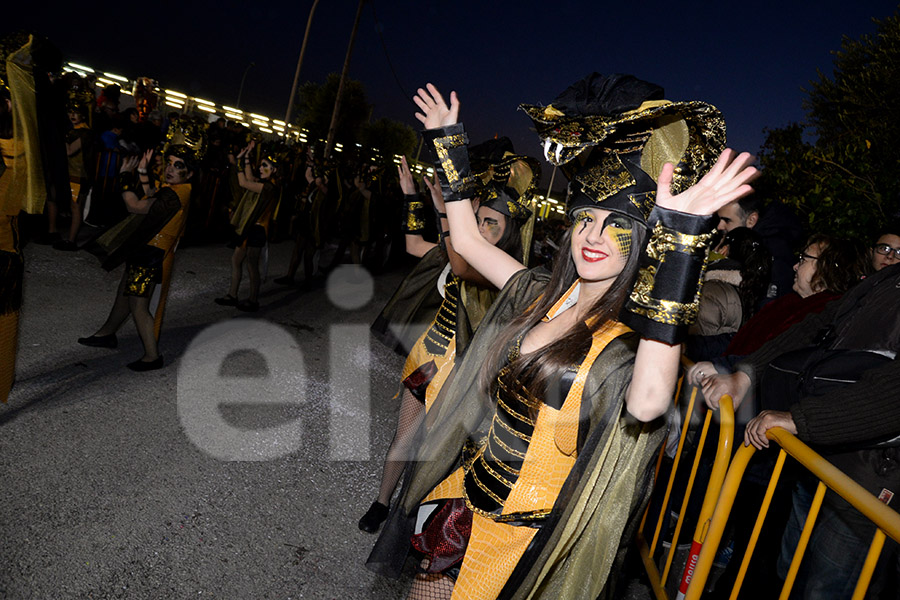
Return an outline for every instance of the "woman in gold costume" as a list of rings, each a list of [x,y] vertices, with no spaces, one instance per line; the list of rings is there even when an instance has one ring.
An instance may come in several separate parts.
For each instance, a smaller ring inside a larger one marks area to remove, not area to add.
[[[101,257],[103,268],[109,271],[125,262],[125,269],[110,313],[105,323],[91,336],[77,339],[79,343],[87,346],[113,348],[117,347],[116,333],[130,314],[144,347],[143,356],[127,365],[129,369],[140,372],[161,369],[165,361],[158,350],[156,319],[150,311],[150,302],[156,285],[164,282],[164,266],[170,265],[177,243],[184,231],[191,190],[190,180],[194,173],[194,150],[186,145],[170,145],[164,152],[166,163],[163,183],[158,189],[151,187],[148,168],[153,152],[148,150],[141,158],[131,157],[123,161],[118,178],[123,200],[130,215],[86,248]],[[156,317],[160,316],[164,305],[165,293],[164,289]],[[137,179],[134,172],[137,166]]]
[[[447,234],[447,216],[441,211],[437,216],[444,233],[443,240],[448,261],[438,281],[443,299],[430,325],[412,347],[401,373],[401,404],[395,435],[386,455],[378,497],[357,524],[362,531],[374,533],[387,516],[389,503],[405,466],[415,433],[453,369],[457,354],[462,354],[465,345],[493,300],[496,288],[453,250],[452,238]],[[479,180],[479,195],[475,212],[480,236],[494,248],[520,262],[527,261],[533,213],[532,188],[541,175],[536,161],[501,150]],[[418,231],[423,225],[423,204],[418,198],[406,158],[402,156],[399,171],[401,188],[407,200],[406,246],[409,253],[422,259],[438,245],[425,241]],[[440,186],[425,180],[435,202],[442,204]]]
[[[717,208],[750,192],[749,182],[755,174],[749,155],[724,150],[724,123],[717,109],[701,102],[667,102],[661,88],[630,76],[594,74],[567,89],[549,106],[523,106],[544,139],[545,157],[563,167],[570,180],[567,208],[573,222],[552,270],[530,270],[484,242],[464,201],[472,187],[464,129],[457,122],[459,103],[454,92],[449,107],[431,84],[416,95],[427,143],[434,143],[455,250],[501,291],[473,339],[450,384],[446,386],[429,414],[429,426],[399,501],[367,564],[379,573],[398,574],[410,536],[421,561],[409,598],[540,598],[593,600],[610,589],[607,582],[646,496],[652,458],[664,436],[663,416],[672,400],[680,356],[679,342],[696,310],[700,285]]]
[[[257,144],[254,140],[235,157],[229,155],[229,159],[237,168],[237,178],[239,187],[243,192],[232,215],[231,224],[235,227],[236,239],[228,245],[233,248],[231,281],[228,294],[214,300],[217,304],[236,307],[244,312],[254,312],[259,309],[260,271],[259,267],[261,251],[266,246],[269,226],[281,197],[281,189],[277,179],[278,161],[273,154],[266,154],[259,163],[259,178],[254,176],[249,156]],[[245,261],[248,269],[250,283],[249,298],[244,301],[238,301],[238,295]]]

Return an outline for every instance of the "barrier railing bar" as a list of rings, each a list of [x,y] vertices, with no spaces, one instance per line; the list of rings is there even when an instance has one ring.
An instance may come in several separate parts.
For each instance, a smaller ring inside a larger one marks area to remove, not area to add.
[[[688,430],[688,423],[694,409],[697,392],[697,388],[694,386],[689,402],[678,445],[671,472],[662,504],[661,512],[657,521],[652,542],[649,549],[651,557],[655,552],[657,543],[663,523],[669,520],[664,518],[668,505],[678,468],[680,464],[682,450]]]
[[[786,458],[786,453],[782,450],[779,454],[775,467],[768,486],[743,559],[735,583],[732,593],[729,600],[736,600],[755,548],[764,521],[766,516]],[[755,449],[751,445],[751,452]]]
[[[863,598],[868,587],[886,536],[900,543],[900,515],[883,504],[870,493],[787,431],[776,427],[767,431],[768,439],[776,441],[782,448],[747,549],[731,598],[736,598],[766,513],[786,456],[790,455],[820,479],[820,486],[804,527],[804,532],[813,525],[821,503],[820,494],[824,495],[823,484],[834,491],[875,524],[877,528],[853,596],[854,600]],[[716,508],[709,526],[709,533],[696,565],[696,572],[704,575],[694,579],[687,591],[685,600],[697,600],[702,595],[711,566],[747,465],[756,450],[751,446],[743,446],[736,453],[727,474]],[[801,539],[804,553],[807,541]],[[792,590],[786,586],[787,594]]]
[[[884,544],[885,540],[885,533],[880,529],[876,529],[876,531],[860,575],[851,600],[863,600],[868,588]]]
[[[716,455],[707,486],[688,558],[686,562],[677,598],[682,600],[693,577],[700,554],[706,543],[711,520],[721,492],[731,459],[731,448],[733,443],[735,422],[734,416],[733,401],[729,395],[723,395],[720,399],[719,405],[720,429]],[[715,494],[710,494],[710,490],[715,490]],[[709,410],[708,417],[713,413]]]
[[[662,582],[667,581],[669,572],[677,549],[677,543],[680,538],[680,533],[686,516],[687,508],[693,488],[698,468],[706,440],[712,416],[712,411],[706,411],[703,427],[701,433],[700,440],[697,447],[688,482],[684,492],[675,529],[673,534],[672,543],[667,554],[666,560],[662,576]],[[687,430],[691,415],[685,418],[684,430]],[[697,388],[695,387],[692,395],[696,395]]]
[[[826,486],[820,481],[818,485],[796,548],[789,569],[785,582],[778,600],[787,600],[793,587],[797,575],[799,571],[801,561],[804,555],[822,504],[826,490]]]
[[[788,432],[776,427],[767,432],[768,439],[773,439],[805,467],[812,471],[812,464],[822,472],[816,476],[840,496],[849,501],[848,497],[852,497],[858,505],[854,504],[855,508],[884,531],[887,536],[900,543],[900,515],[886,506],[864,488]]]

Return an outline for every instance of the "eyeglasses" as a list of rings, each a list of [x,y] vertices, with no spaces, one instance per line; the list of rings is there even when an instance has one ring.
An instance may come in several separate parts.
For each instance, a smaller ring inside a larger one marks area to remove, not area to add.
[[[876,244],[873,248],[876,253],[885,256],[890,257],[892,253],[896,259],[900,259],[900,248],[894,248],[886,244]]]
[[[816,260],[818,259],[818,257],[809,255],[803,252],[801,252],[799,256],[798,263],[799,264],[801,265],[807,261]]]

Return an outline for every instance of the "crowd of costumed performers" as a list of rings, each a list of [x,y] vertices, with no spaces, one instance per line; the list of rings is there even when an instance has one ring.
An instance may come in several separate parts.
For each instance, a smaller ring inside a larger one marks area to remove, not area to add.
[[[388,456],[381,491],[397,482],[390,462],[407,460],[404,483],[366,564],[378,573],[397,577],[410,553],[419,561],[410,599],[579,598],[615,597],[615,576],[649,493],[652,459],[666,434],[662,416],[673,398],[683,338],[697,313],[702,278],[719,208],[751,192],[752,156],[725,149],[725,123],[719,111],[705,102],[669,102],[660,87],[629,75],[592,75],[568,88],[547,106],[522,105],[544,142],[545,157],[569,178],[567,209],[571,222],[552,267],[527,268],[520,252],[501,247],[488,231],[490,214],[473,211],[473,197],[502,213],[504,226],[527,217],[528,202],[501,175],[494,189],[483,179],[477,147],[470,149],[459,115],[460,103],[454,92],[447,102],[430,83],[415,96],[427,146],[433,148],[438,181],[432,188],[447,257],[423,257],[420,267],[405,280],[376,326],[392,333],[383,337],[396,344],[410,337],[407,312],[429,310],[435,300],[430,290],[445,261],[478,272],[483,291],[497,290],[482,307],[474,332],[459,327],[460,295],[443,278],[444,300],[422,340],[426,351],[413,350],[405,372],[400,424],[394,444],[409,447],[403,456]],[[359,526],[373,532],[383,518],[390,493],[383,493]],[[416,232],[418,198],[409,198],[408,230]],[[452,362],[452,375],[440,376],[441,361]]]

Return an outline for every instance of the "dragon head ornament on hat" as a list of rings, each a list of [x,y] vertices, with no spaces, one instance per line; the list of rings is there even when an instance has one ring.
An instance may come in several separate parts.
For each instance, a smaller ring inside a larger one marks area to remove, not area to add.
[[[698,181],[709,169],[725,147],[725,124],[721,113],[713,106],[700,101],[674,102],[663,99],[664,88],[624,74],[602,75],[594,73],[565,89],[549,106],[520,105],[533,122],[542,141],[545,156],[551,163],[560,167],[569,179],[567,210],[569,214],[578,208],[595,207],[625,214],[644,225],[655,203],[656,182],[665,163],[670,162],[676,165],[671,192],[680,193]]]

